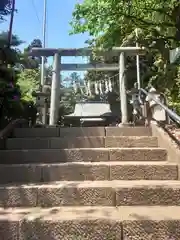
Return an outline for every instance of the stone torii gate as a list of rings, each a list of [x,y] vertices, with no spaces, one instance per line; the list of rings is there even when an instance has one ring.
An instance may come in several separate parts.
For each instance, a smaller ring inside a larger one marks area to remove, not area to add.
[[[121,124],[123,125],[128,124],[127,103],[126,85],[125,62],[125,57],[131,55],[136,55],[143,54],[145,49],[138,47],[115,47],[110,50],[98,49],[97,53],[102,56],[106,55],[111,56],[119,56],[119,64],[61,64],[61,57],[70,56],[92,56],[92,49],[88,48],[72,49],[64,49],[42,48],[33,48],[30,53],[31,56],[43,56],[47,57],[52,56],[54,57],[53,66],[53,72],[51,90],[50,113],[50,118],[49,125],[56,125],[58,116],[59,99],[60,93],[60,71],[83,71],[87,70],[100,71],[115,71],[119,70],[119,80],[121,107],[121,115],[122,113]]]

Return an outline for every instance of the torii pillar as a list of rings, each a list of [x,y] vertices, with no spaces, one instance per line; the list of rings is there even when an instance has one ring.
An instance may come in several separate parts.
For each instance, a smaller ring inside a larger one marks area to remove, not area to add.
[[[120,97],[121,113],[121,125],[128,125],[128,117],[127,100],[126,85],[126,81],[125,64],[125,53],[123,52],[121,52],[119,58],[119,81]]]
[[[55,53],[54,57],[53,68],[52,82],[51,87],[51,93],[50,110],[50,114],[49,125],[56,125],[58,120],[59,103],[60,93],[60,67],[61,57],[59,53]]]

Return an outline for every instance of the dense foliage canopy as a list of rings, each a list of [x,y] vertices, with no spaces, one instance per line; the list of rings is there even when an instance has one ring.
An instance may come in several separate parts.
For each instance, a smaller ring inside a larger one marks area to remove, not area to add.
[[[1,0],[0,3],[0,20],[4,20],[4,17],[10,13],[11,12],[11,8],[12,0]]]
[[[146,56],[140,58],[141,74],[141,79],[143,86],[152,85],[158,88],[158,90],[165,92],[171,102],[177,102],[180,96],[179,83],[179,65],[169,63],[169,50],[179,46],[180,40],[180,0],[98,0],[85,0],[80,4],[76,4],[71,22],[72,28],[71,34],[75,34],[79,33],[88,32],[90,37],[87,41],[91,47],[99,47],[110,48],[114,46],[135,46],[136,40],[141,45],[145,46],[147,50]],[[135,59],[131,58],[130,60],[131,64],[127,64],[127,69],[131,72],[130,76],[135,75],[134,71],[132,75],[133,68],[135,71]],[[134,81],[135,80],[130,78],[128,82]],[[137,29],[138,36],[137,37],[135,29]]]
[[[177,40],[176,35],[180,28],[179,15],[180,12],[179,1],[175,0],[103,0],[95,1],[97,0],[84,0],[82,4],[76,4],[75,10],[74,10],[72,23],[73,29],[72,33],[88,32],[90,36],[95,37],[95,42],[104,46],[110,46],[122,44],[123,40],[137,28],[142,29],[145,39],[149,38],[157,42],[161,41],[165,41],[170,44],[175,43],[173,42]]]

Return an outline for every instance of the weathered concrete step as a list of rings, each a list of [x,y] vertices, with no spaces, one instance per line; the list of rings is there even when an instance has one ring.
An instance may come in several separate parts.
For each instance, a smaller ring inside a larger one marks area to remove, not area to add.
[[[22,138],[23,137],[57,137],[62,136],[60,137],[65,137],[69,136],[74,137],[94,136],[105,136],[105,128],[103,127],[76,127],[68,128],[52,127],[48,127],[46,128],[16,128],[14,131],[14,136]]]
[[[87,148],[76,148],[72,149],[45,149],[31,150],[33,149],[27,150],[4,150],[0,151],[0,164],[19,163],[19,164],[24,163],[48,163],[69,162],[79,162],[86,161],[90,162],[109,161],[165,161],[167,158],[167,150],[160,148],[93,148],[95,149]]]
[[[4,165],[0,165],[0,184],[13,183],[36,183],[40,182],[63,181],[83,181],[88,180],[92,181],[97,180],[148,180],[178,180],[178,165],[165,162],[69,162],[71,163],[47,164],[22,164]]]
[[[139,180],[135,181],[80,181],[70,181],[54,182],[47,184],[11,185],[0,185],[0,207],[33,207],[38,206],[42,207],[65,206],[114,206],[147,205],[151,206],[158,205],[180,205],[180,181],[158,181]]]
[[[122,136],[120,137],[70,137],[42,138],[11,138],[7,139],[6,144],[6,148],[9,149],[54,149],[75,148],[100,148],[107,147],[105,148],[118,147],[158,147],[158,142],[156,137],[147,136],[143,137],[143,136],[138,137]]]
[[[152,134],[152,129],[148,127],[107,127],[106,130],[106,136],[151,136]]]
[[[110,170],[110,179],[108,180],[178,180],[178,168],[177,164],[172,164],[165,162],[144,162],[140,161],[142,162],[109,162]]]
[[[26,137],[24,138],[31,137],[59,137],[59,136],[63,137],[72,136],[70,137],[99,136],[151,136],[152,132],[151,128],[141,127],[120,127],[122,128],[116,127],[105,127],[107,128],[101,127],[82,127],[62,128],[58,128],[52,127],[50,128],[16,128],[14,131],[14,136],[19,138]]]
[[[28,208],[22,209],[16,208],[12,209],[0,209],[0,233],[1,239],[11,239],[26,240],[24,239],[32,240],[36,239],[43,240],[52,240],[56,239],[67,240],[90,240],[95,239],[108,240],[130,240],[128,239],[137,240],[176,240],[180,239],[180,208],[175,206],[167,207],[157,206],[159,207],[151,207],[147,206],[141,207],[72,207],[50,208]]]
[[[122,214],[122,239],[125,240],[173,240],[180,239],[180,233],[179,229],[180,223],[179,211],[178,207],[174,206],[165,207],[161,206],[145,206],[143,207],[137,206],[133,207],[120,207],[119,210]]]
[[[106,136],[105,139],[105,147],[108,148],[116,147],[117,148],[127,148],[127,147],[131,148],[136,147],[140,148],[145,147],[158,147],[158,141],[157,137],[147,136],[114,136],[116,137],[110,136]]]

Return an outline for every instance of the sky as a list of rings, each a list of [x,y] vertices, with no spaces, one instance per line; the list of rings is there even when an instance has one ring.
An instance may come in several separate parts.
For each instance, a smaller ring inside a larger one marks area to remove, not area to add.
[[[71,29],[70,22],[72,18],[72,13],[77,0],[47,0],[47,18],[46,41],[46,46],[51,48],[80,48],[85,46],[84,42],[88,39],[88,34],[70,35],[68,34]],[[15,13],[13,29],[13,33],[18,35],[25,43],[21,47],[22,49],[30,43],[34,38],[38,38],[43,39],[42,35],[43,11],[43,4],[44,0],[16,0],[16,5],[17,13]],[[73,57],[67,57],[62,60],[62,62],[67,63],[80,63],[87,62],[87,60],[83,58]],[[9,19],[5,23],[0,24],[0,30],[6,31],[8,29]],[[70,74],[67,71],[66,75]]]

